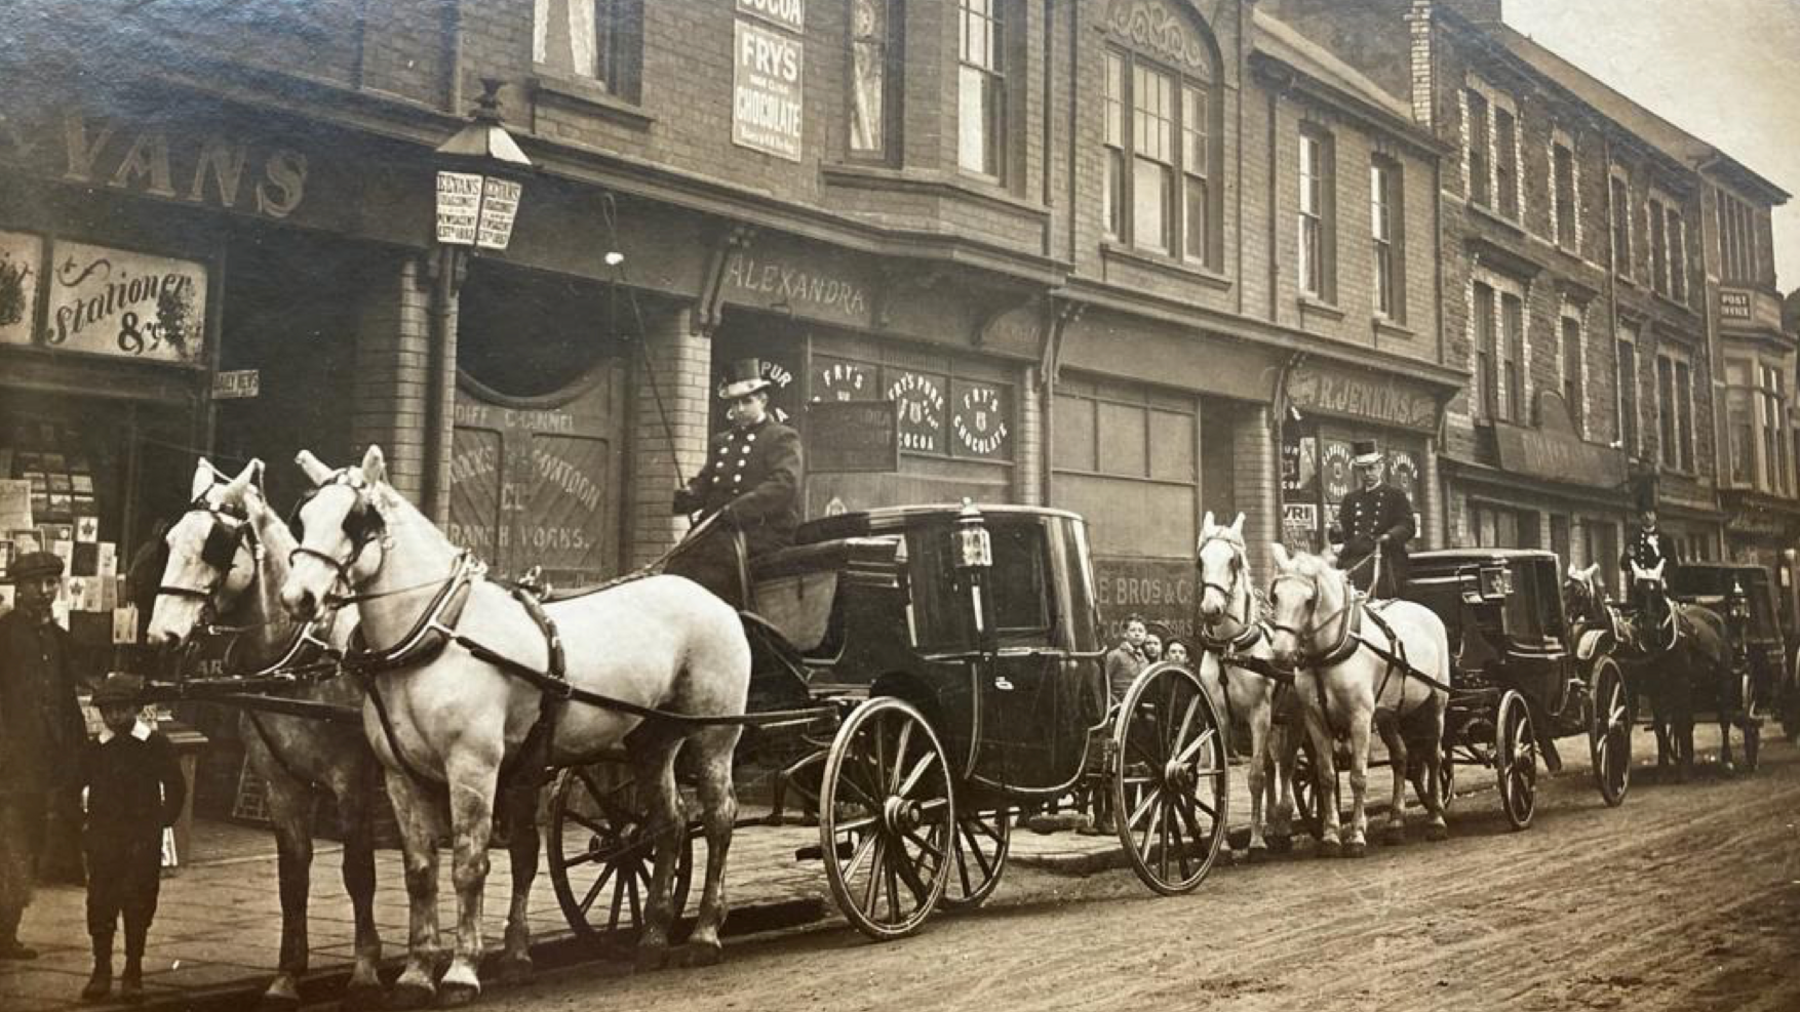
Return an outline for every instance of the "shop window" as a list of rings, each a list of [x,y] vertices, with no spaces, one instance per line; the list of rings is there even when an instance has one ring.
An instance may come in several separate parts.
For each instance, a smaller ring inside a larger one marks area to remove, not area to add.
[[[1001,462],[1012,459],[1014,426],[1013,386],[959,374],[952,363],[948,369],[930,370],[817,355],[813,360],[809,396],[815,400],[892,400],[897,402],[900,446],[903,454]]]
[[[1478,547],[1511,548],[1536,548],[1540,546],[1539,516],[1537,512],[1471,501],[1469,505],[1470,533]]]
[[[1004,182],[1007,101],[1006,44],[1008,0],[959,0],[958,139],[959,165],[963,170]]]
[[[1612,238],[1612,255],[1614,272],[1620,277],[1629,279],[1632,275],[1632,217],[1630,187],[1627,179],[1620,175],[1613,175],[1610,181],[1610,206]]]
[[[1332,142],[1329,135],[1311,125],[1303,127],[1299,141],[1298,193],[1298,277],[1302,293],[1326,302],[1335,302],[1335,208],[1333,196],[1335,190]]]
[[[635,100],[638,63],[641,51],[641,0],[534,0],[533,59],[539,72],[552,77],[588,82],[616,95]]]
[[[903,5],[895,0],[852,0],[849,41],[851,66],[849,152],[854,157],[889,162],[897,146],[893,139],[899,123],[898,108],[903,65],[900,20]]]
[[[1214,178],[1213,119],[1214,111],[1207,80],[1178,72],[1137,53],[1111,47],[1107,50],[1103,96],[1105,169],[1103,219],[1108,237],[1148,252],[1172,256],[1204,266],[1213,263]]]
[[[1559,141],[1552,146],[1552,162],[1555,239],[1560,247],[1579,252],[1579,238],[1577,229],[1578,199],[1574,153],[1569,144]]]
[[[1374,250],[1376,305],[1378,314],[1396,322],[1403,322],[1405,317],[1404,204],[1401,166],[1389,160],[1378,158],[1371,164],[1370,178],[1372,239]]]
[[[1179,555],[1192,547],[1201,496],[1195,398],[1122,383],[1067,377],[1059,383],[1052,407],[1052,464],[1058,504],[1096,520],[1090,534],[1102,555],[1144,556]],[[1206,508],[1222,511],[1232,507],[1231,487],[1206,487]],[[1229,464],[1229,436],[1221,433],[1218,456]]]
[[[1564,316],[1561,320],[1560,335],[1562,366],[1562,393],[1577,435],[1585,434],[1584,344],[1581,321],[1578,317]]]
[[[1571,541],[1570,518],[1565,515],[1557,514],[1550,517],[1550,527],[1551,549],[1556,555],[1559,561],[1559,571],[1567,567],[1571,559]],[[1556,592],[1555,587],[1546,588],[1551,595]]]

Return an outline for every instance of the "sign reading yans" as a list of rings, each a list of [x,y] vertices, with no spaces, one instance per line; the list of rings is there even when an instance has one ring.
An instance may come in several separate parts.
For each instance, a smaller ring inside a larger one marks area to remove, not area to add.
[[[803,42],[744,19],[736,22],[733,115],[733,143],[797,162],[801,160],[803,137]]]
[[[806,467],[809,472],[896,472],[899,464],[899,428],[896,402],[881,400],[832,400],[812,402],[806,408]]]
[[[741,13],[750,14],[797,33],[804,31],[805,0],[737,0],[737,10]]]
[[[208,275],[205,264],[83,244],[58,242],[54,245],[43,344],[65,350],[182,364],[203,363]]]
[[[30,344],[36,315],[43,242],[39,236],[19,233],[0,232],[0,344]]]

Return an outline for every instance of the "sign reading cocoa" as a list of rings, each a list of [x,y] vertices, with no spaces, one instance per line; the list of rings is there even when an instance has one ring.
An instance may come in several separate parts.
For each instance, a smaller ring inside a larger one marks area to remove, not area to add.
[[[901,448],[912,452],[941,453],[943,449],[944,407],[943,379],[930,374],[906,371],[898,374],[889,385],[888,398],[896,403],[899,416],[899,434]]]
[[[805,0],[737,0],[737,10],[741,13],[753,15],[795,33],[804,31],[805,7]]]

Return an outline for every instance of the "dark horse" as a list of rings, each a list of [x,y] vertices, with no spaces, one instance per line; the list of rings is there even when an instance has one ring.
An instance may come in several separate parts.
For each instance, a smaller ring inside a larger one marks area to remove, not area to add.
[[[1728,772],[1735,770],[1729,730],[1733,723],[1746,727],[1738,700],[1732,653],[1724,619],[1708,608],[1671,600],[1661,565],[1651,570],[1631,567],[1640,607],[1622,610],[1609,601],[1595,565],[1586,570],[1570,570],[1567,597],[1581,624],[1611,629],[1620,649],[1615,656],[1636,676],[1630,679],[1634,693],[1649,698],[1660,768],[1674,762],[1678,779],[1686,780],[1694,761],[1694,712],[1710,704],[1716,709],[1721,729],[1721,765]]]

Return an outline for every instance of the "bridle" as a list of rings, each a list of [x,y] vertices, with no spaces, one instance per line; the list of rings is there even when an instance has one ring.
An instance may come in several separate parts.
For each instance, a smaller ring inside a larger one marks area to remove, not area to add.
[[[238,554],[247,546],[251,552],[253,565],[260,565],[263,547],[244,511],[209,503],[203,493],[190,503],[183,515],[202,514],[209,516],[211,525],[201,548],[200,559],[217,574],[205,587],[191,587],[169,584],[158,585],[157,595],[199,601],[215,613],[222,609],[217,596],[236,568]]]
[[[342,468],[316,486],[296,503],[289,518],[289,525],[297,541],[289,556],[290,565],[298,557],[310,557],[326,564],[334,571],[333,592],[327,598],[334,604],[352,603],[358,599],[361,586],[377,574],[382,566],[379,562],[364,580],[358,581],[353,574],[369,545],[379,542],[383,550],[383,563],[389,544],[386,520],[367,495],[367,485],[353,469]],[[307,546],[304,542],[303,508],[323,490],[333,486],[344,486],[355,494],[355,504],[342,520],[342,530],[353,546],[347,558],[341,561],[328,552]],[[341,585],[349,593],[341,595],[334,592]]]
[[[1308,589],[1303,624],[1298,628],[1280,623],[1271,617],[1267,624],[1271,631],[1289,633],[1303,646],[1313,643],[1321,632],[1337,624],[1338,630],[1330,648],[1310,653],[1307,659],[1310,667],[1336,662],[1352,643],[1352,624],[1360,598],[1346,587],[1346,603],[1320,621],[1316,613],[1322,594],[1319,576],[1286,573],[1275,576],[1271,582],[1270,599],[1275,600],[1275,589],[1285,582],[1304,584]]]
[[[1198,583],[1202,600],[1208,590],[1218,590],[1227,602],[1227,608],[1215,622],[1200,618],[1198,638],[1205,649],[1216,651],[1231,648],[1242,650],[1253,644],[1263,634],[1263,626],[1253,617],[1254,595],[1243,587],[1245,572],[1245,553],[1242,543],[1223,533],[1213,533],[1202,538],[1196,550],[1196,567],[1202,575]],[[1198,560],[1207,545],[1215,541],[1225,542],[1234,552],[1228,567],[1232,578],[1227,586],[1204,578],[1205,567]],[[1234,622],[1238,626],[1235,634],[1215,634],[1213,630]],[[1230,614],[1229,604],[1235,596],[1241,600],[1240,614]]]

